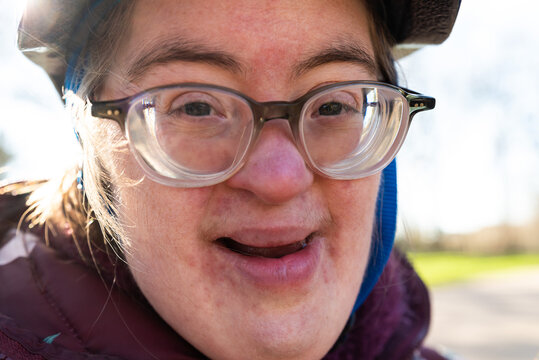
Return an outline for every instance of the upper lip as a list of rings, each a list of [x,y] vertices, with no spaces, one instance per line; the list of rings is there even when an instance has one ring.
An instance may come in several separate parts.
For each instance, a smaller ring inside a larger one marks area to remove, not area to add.
[[[304,240],[316,230],[314,228],[298,226],[280,226],[278,227],[268,227],[244,228],[220,234],[216,239],[223,238],[230,238],[237,242],[248,246],[261,248],[266,247],[277,247],[287,245]]]

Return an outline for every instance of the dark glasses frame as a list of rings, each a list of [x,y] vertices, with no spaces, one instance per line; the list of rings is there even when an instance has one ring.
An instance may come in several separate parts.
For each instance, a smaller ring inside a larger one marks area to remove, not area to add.
[[[122,131],[128,140],[133,152],[139,163],[149,177],[158,182],[166,185],[180,187],[196,187],[213,185],[226,180],[243,166],[254,143],[266,122],[277,119],[284,119],[288,121],[299,150],[304,158],[313,170],[329,178],[344,180],[357,179],[375,173],[387,165],[390,153],[392,159],[399,150],[414,115],[422,111],[434,109],[435,105],[435,99],[411,90],[382,82],[370,81],[347,81],[334,83],[317,88],[292,101],[281,101],[259,102],[235,90],[215,85],[195,83],[181,83],[155,87],[122,99],[107,101],[90,101],[91,107],[91,115],[98,118],[112,120],[118,123]],[[241,156],[240,160],[225,171],[212,174],[200,174],[179,172],[172,175],[165,175],[148,163],[147,159],[132,147],[130,136],[126,129],[127,113],[143,98],[159,92],[179,87],[187,89],[191,88],[199,90],[204,89],[226,93],[242,100],[250,107],[253,117],[253,128],[251,138],[246,152]],[[303,108],[308,101],[319,94],[343,87],[355,85],[369,87],[395,92],[395,97],[400,97],[408,104],[408,113],[403,113],[404,132],[379,164],[368,171],[356,173],[347,173],[331,171],[320,168],[310,156],[302,141],[300,126]]]
[[[112,120],[118,123],[123,132],[125,128],[126,115],[133,100],[145,94],[160,90],[164,90],[180,86],[185,87],[193,87],[219,90],[231,93],[244,99],[250,106],[254,115],[254,119],[259,125],[254,127],[260,128],[266,122],[275,119],[286,119],[290,121],[293,129],[298,127],[293,123],[298,121],[302,107],[309,99],[319,93],[335,88],[347,85],[369,85],[386,87],[397,91],[405,97],[409,106],[409,120],[410,122],[415,114],[422,111],[434,109],[435,105],[435,98],[401,87],[381,82],[371,81],[347,81],[334,83],[317,88],[292,101],[281,101],[259,102],[233,89],[215,85],[195,83],[181,83],[151,88],[142,92],[136,94],[122,99],[106,101],[90,101],[92,106],[91,111],[91,115],[95,117]]]

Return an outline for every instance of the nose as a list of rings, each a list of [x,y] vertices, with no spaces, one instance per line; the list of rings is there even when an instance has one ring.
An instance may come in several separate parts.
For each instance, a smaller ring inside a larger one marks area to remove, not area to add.
[[[274,119],[265,124],[252,151],[243,167],[227,181],[227,185],[233,188],[246,190],[255,195],[264,202],[270,204],[277,204],[285,202],[305,192],[313,184],[313,174],[306,164],[295,144],[290,127],[287,121],[283,119]]]

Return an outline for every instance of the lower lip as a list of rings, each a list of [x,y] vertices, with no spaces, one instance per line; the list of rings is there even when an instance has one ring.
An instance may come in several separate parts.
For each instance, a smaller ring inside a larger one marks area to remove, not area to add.
[[[230,261],[240,274],[244,278],[259,287],[268,288],[295,286],[308,283],[315,273],[320,261],[321,249],[321,238],[315,236],[305,248],[294,253],[278,258],[269,258],[243,255],[232,251],[225,248],[221,248]]]

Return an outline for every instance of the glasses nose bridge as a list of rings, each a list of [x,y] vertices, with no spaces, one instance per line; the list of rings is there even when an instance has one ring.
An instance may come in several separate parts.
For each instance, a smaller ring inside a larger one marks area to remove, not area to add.
[[[294,103],[279,101],[271,101],[273,102],[258,103],[256,109],[257,120],[263,123],[267,122],[271,120],[280,119],[285,119],[289,121],[297,117],[299,111],[298,104]]]
[[[258,102],[251,103],[254,114],[255,127],[257,128],[255,138],[257,139],[265,123],[274,120],[286,120],[288,123],[288,127],[291,132],[292,138],[298,149],[303,155],[303,151],[299,145],[299,128],[298,128],[300,113],[302,110],[303,104],[302,102],[270,101],[272,102],[256,103]],[[255,139],[253,143],[258,142]]]

